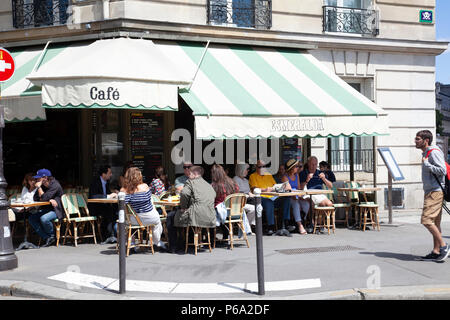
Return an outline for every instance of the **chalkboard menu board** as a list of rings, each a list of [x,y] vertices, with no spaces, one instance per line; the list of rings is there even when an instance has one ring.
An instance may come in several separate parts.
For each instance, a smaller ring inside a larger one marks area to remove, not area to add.
[[[295,138],[288,138],[290,139],[285,139],[283,140],[282,153],[282,164],[284,164],[290,159],[295,159],[301,161],[302,161],[302,148],[301,144],[298,143],[299,139]]]
[[[144,182],[150,183],[154,175],[156,167],[163,164],[163,153],[164,149],[163,132],[163,113],[151,113],[137,112],[135,113],[131,113],[130,122],[130,143],[132,159],[135,166],[140,168],[143,174]]]

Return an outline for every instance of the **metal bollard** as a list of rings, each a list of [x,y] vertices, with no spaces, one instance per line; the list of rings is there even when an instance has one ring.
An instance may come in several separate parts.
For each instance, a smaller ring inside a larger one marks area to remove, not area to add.
[[[125,219],[125,193],[120,191],[118,195],[119,203],[119,237],[118,241],[119,245],[119,293],[121,294],[125,293],[126,289],[126,242]]]
[[[255,199],[256,227],[256,239],[257,261],[258,288],[258,295],[265,295],[264,278],[264,266],[263,247],[263,243],[262,216],[261,193],[261,189],[255,188],[253,192],[255,195]]]

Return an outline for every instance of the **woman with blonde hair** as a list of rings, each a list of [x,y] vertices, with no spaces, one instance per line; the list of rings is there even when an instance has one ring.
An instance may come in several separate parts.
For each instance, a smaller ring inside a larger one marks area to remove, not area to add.
[[[156,209],[152,204],[152,194],[148,185],[143,182],[142,174],[139,168],[135,167],[130,167],[125,173],[123,182],[125,182],[121,189],[121,191],[126,193],[125,202],[131,206],[144,224],[152,224],[153,238],[153,243],[161,249],[165,250],[166,246],[161,240],[162,227],[159,215]],[[132,223],[138,224],[136,220],[132,217]]]

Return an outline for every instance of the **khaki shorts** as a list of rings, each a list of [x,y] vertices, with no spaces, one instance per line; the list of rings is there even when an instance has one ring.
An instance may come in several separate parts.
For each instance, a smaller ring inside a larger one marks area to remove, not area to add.
[[[443,201],[443,192],[439,191],[434,191],[425,195],[424,202],[423,211],[421,219],[421,224],[426,225],[439,225],[441,220],[442,207]]]

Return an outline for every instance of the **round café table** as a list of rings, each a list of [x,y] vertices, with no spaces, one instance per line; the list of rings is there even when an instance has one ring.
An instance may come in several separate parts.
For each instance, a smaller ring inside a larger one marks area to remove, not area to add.
[[[28,209],[34,207],[38,207],[42,206],[51,205],[51,203],[49,202],[36,202],[26,203],[14,202],[16,203],[12,203],[8,206],[11,208],[24,208],[23,215],[23,221],[25,229],[26,229],[26,220],[30,212]],[[25,235],[23,241],[16,250],[17,251],[24,249],[35,249],[39,248],[39,247],[30,242],[28,242],[27,237],[27,233],[25,230]]]

